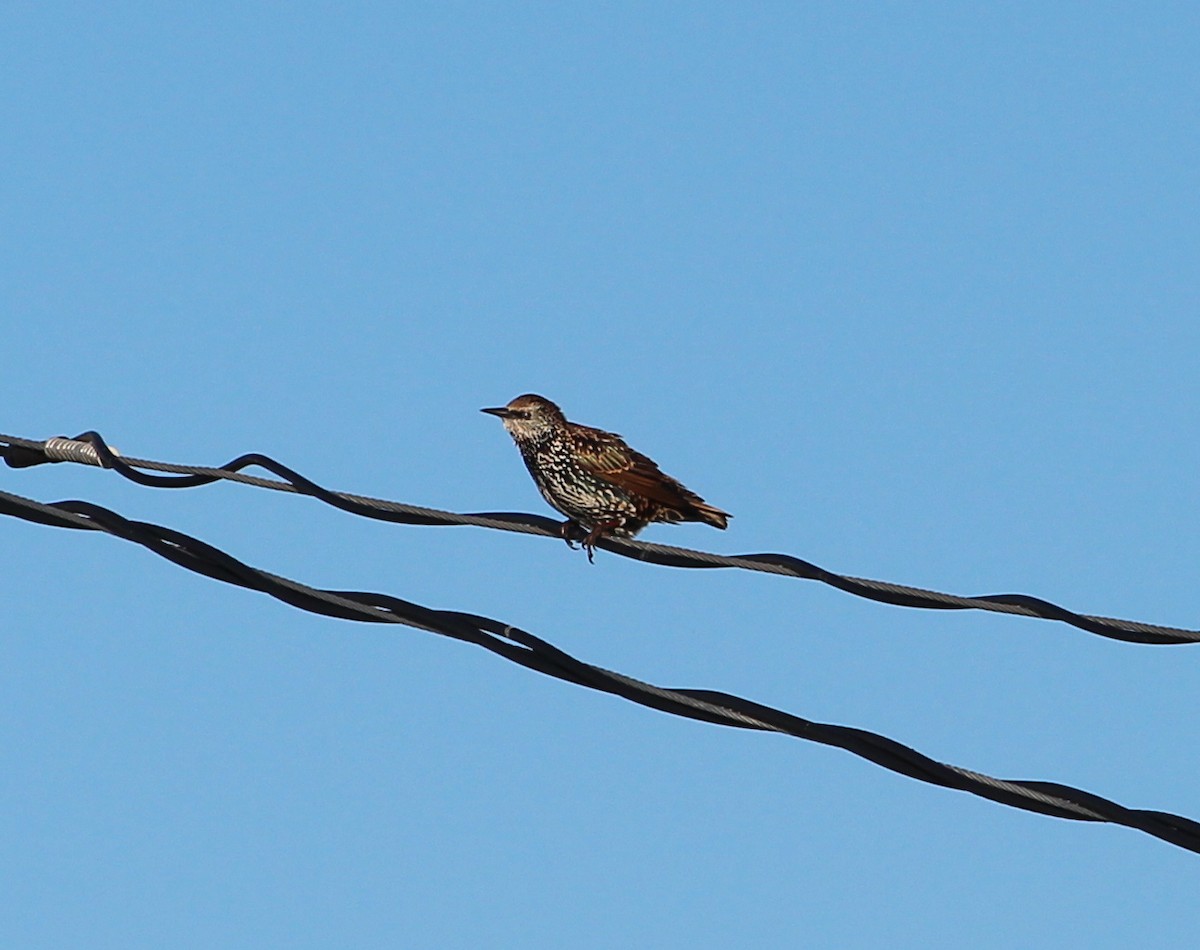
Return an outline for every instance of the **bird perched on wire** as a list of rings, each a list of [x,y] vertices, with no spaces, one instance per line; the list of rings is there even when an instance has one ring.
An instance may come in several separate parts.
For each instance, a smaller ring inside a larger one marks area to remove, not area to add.
[[[583,533],[582,544],[592,562],[597,541],[606,536],[631,538],[652,522],[703,522],[724,530],[731,515],[709,504],[664,472],[650,459],[628,446],[618,434],[569,422],[556,404],[536,394],[518,396],[505,406],[480,410],[499,417],[520,451],[526,465],[545,500],[568,519],[560,529],[569,546]]]

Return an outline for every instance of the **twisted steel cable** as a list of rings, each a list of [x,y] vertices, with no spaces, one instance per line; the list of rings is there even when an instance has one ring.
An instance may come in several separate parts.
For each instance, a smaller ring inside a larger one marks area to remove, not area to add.
[[[97,432],[88,431],[72,439],[60,437],[39,441],[0,434],[0,446],[8,466],[21,468],[53,461],[68,461],[108,468],[141,485],[164,488],[191,488],[226,480],[264,488],[308,495],[347,512],[377,520],[414,525],[463,525],[560,538],[560,522],[543,516],[508,512],[458,513],[326,489],[270,457],[259,453],[246,453],[218,467],[184,465],[123,456],[113,450]],[[965,596],[836,573],[799,557],[777,553],[729,555],[634,540],[604,538],[596,546],[618,555],[656,565],[684,568],[734,568],[816,581],[859,597],[893,605],[924,609],[979,610],[1052,620],[1104,637],[1132,643],[1174,645],[1200,642],[1198,630],[1078,613],[1037,597],[1018,593]],[[253,466],[264,468],[282,480],[244,474],[243,469]],[[176,475],[153,475],[148,472],[168,472]]]
[[[934,760],[892,739],[865,730],[811,721],[729,693],[700,689],[660,687],[583,662],[530,633],[498,620],[469,613],[433,609],[383,593],[321,590],[255,568],[194,537],[163,526],[126,519],[111,509],[81,501],[43,503],[0,491],[0,513],[31,522],[64,528],[101,531],[137,544],[189,570],[229,584],[261,592],[290,605],[317,614],[363,622],[403,624],[480,646],[496,655],[537,672],[682,717],[738,728],[774,732],[842,749],[888,769],[926,783],[959,790],[1020,809],[1071,820],[1113,823],[1136,829],[1184,849],[1200,853],[1200,822],[1167,812],[1129,808],[1086,791],[1058,783],[1001,779]]]

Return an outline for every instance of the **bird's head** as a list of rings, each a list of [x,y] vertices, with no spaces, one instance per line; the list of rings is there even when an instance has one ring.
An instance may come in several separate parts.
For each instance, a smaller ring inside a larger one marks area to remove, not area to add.
[[[559,407],[549,400],[535,394],[527,394],[516,397],[503,407],[485,408],[480,411],[500,417],[506,429],[514,438],[523,439],[537,438],[566,425],[566,419]]]

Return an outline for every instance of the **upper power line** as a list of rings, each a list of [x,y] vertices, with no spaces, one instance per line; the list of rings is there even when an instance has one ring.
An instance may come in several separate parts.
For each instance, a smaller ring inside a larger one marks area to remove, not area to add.
[[[72,439],[56,438],[40,441],[0,434],[0,451],[10,467],[27,467],[48,462],[70,461],[108,468],[141,485],[164,488],[193,488],[223,480],[308,495],[347,512],[378,520],[414,525],[466,525],[560,538],[561,523],[535,514],[497,512],[462,514],[326,489],[271,457],[248,452],[219,467],[184,465],[118,455],[96,431],[86,432]],[[793,555],[774,553],[724,555],[668,545],[613,538],[599,538],[595,546],[633,560],[680,568],[734,568],[813,580],[866,599],[906,607],[948,610],[975,609],[1058,621],[1096,635],[1132,643],[1175,645],[1200,642],[1200,630],[1189,629],[1078,613],[1037,597],[1020,593],[964,596],[837,573]],[[275,474],[281,481],[244,474],[243,469],[256,465]],[[153,476],[154,471],[179,474]]]

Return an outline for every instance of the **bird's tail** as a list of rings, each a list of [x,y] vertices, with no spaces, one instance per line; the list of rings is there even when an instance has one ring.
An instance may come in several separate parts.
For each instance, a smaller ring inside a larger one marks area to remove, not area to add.
[[[732,515],[702,500],[698,499],[690,504],[691,511],[688,513],[696,515],[694,520],[702,521],[722,530],[728,528],[728,520]]]

